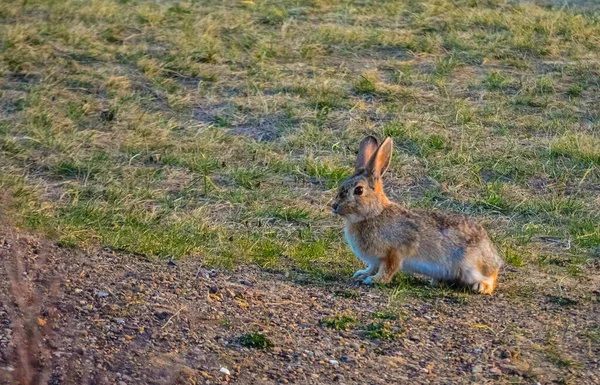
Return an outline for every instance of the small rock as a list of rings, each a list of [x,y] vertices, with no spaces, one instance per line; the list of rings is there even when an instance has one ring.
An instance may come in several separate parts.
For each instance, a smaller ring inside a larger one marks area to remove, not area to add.
[[[521,372],[526,372],[530,369],[530,365],[526,362],[522,362],[517,365],[517,369]]]
[[[109,296],[109,293],[101,291],[100,291],[96,293],[97,297],[102,298]]]
[[[335,365],[339,364],[339,361],[332,359],[328,361],[330,362],[329,363],[333,365]]]
[[[482,369],[481,365],[477,365],[472,368],[472,373],[475,374],[479,373],[483,370]]]
[[[125,324],[125,320],[122,318],[116,318],[115,321],[116,323],[121,325],[124,324]]]
[[[305,350],[305,353],[309,356],[313,356],[313,352],[308,350]]]
[[[228,376],[230,375],[230,371],[226,368],[225,367],[221,367],[220,370],[220,372]]]
[[[164,320],[168,318],[173,314],[167,311],[158,311],[154,313],[154,316],[162,320]]]
[[[479,354],[482,353],[482,349],[478,348],[474,348],[473,351],[475,354]]]
[[[168,266],[174,267],[178,265],[177,264],[175,261],[171,260],[168,261]]]
[[[74,288],[74,293],[78,294],[82,292],[84,290],[77,288],[75,290]]]
[[[490,369],[490,372],[497,375],[501,375],[502,373],[502,372],[499,368],[495,367],[494,367]]]
[[[352,359],[346,356],[342,356],[340,359],[340,361],[345,362],[343,363],[348,363],[352,362]]]

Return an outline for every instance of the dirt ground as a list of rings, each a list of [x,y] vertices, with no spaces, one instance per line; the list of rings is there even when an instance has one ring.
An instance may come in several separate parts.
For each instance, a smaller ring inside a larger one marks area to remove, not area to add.
[[[0,381],[6,384],[17,383],[28,367],[33,384],[37,374],[51,384],[260,384],[283,383],[314,384],[396,384],[531,383],[600,384],[600,342],[594,333],[599,331],[600,293],[598,275],[590,282],[560,282],[565,293],[560,299],[550,294],[556,284],[550,276],[524,274],[511,286],[501,283],[495,295],[440,296],[398,299],[392,288],[360,287],[345,278],[325,283],[301,274],[267,272],[248,266],[231,271],[208,270],[199,261],[171,262],[151,262],[105,250],[89,253],[61,248],[32,237],[8,233],[0,236],[2,276],[0,280]],[[262,332],[275,346],[264,349],[243,347],[241,336],[254,332]],[[322,320],[341,315],[352,315],[355,322],[335,329]],[[383,325],[381,335],[373,334],[373,325]],[[502,275],[523,274],[506,267]],[[528,293],[516,296],[519,287],[530,288]]]

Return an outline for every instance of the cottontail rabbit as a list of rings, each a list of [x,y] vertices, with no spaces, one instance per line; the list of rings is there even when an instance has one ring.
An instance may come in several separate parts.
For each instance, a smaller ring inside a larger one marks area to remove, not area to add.
[[[498,272],[502,262],[496,250],[483,227],[457,215],[445,214],[437,211],[409,210],[388,200],[383,190],[382,177],[390,164],[393,146],[391,138],[387,138],[379,147],[375,137],[369,136],[361,141],[354,174],[343,182],[332,205],[333,212],[343,217],[345,228],[345,237],[353,252],[367,265],[367,269],[356,271],[354,277],[367,283],[377,281],[388,283],[399,270],[430,276],[436,283],[444,281],[467,286],[480,293],[491,294],[495,288]]]

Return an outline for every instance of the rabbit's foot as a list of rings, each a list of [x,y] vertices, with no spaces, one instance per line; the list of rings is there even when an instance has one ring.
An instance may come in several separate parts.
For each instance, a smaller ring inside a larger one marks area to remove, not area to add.
[[[378,277],[374,275],[375,276],[369,276],[364,279],[363,283],[368,284],[374,284],[378,279]]]
[[[373,273],[374,269],[370,267],[367,268],[363,270],[360,270],[356,271],[353,276],[353,279],[358,280],[363,280],[369,276]]]
[[[471,286],[472,290],[481,294],[492,294],[492,293],[494,289],[493,281],[492,283],[484,281],[479,281],[481,282],[477,282]]]

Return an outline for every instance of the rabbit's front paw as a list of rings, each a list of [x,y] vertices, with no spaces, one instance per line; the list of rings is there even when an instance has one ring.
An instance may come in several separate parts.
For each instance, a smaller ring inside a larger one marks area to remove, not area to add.
[[[356,271],[353,276],[353,279],[360,280],[362,280],[370,274],[370,269],[366,268],[368,269],[360,270]]]
[[[369,276],[365,278],[363,282],[365,284],[373,284],[377,281],[377,277],[375,276]]]

